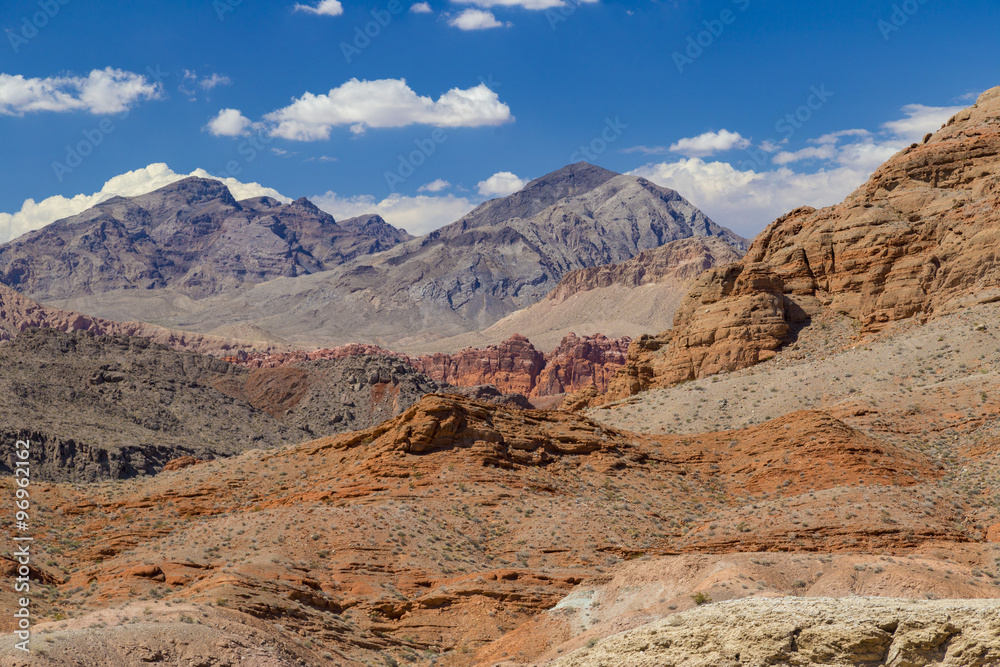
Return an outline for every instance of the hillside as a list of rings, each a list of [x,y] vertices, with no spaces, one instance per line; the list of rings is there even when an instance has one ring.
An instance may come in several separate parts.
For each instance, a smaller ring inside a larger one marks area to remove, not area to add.
[[[982,93],[975,105],[953,117],[944,127],[891,158],[840,205],[820,210],[801,208],[772,223],[754,242],[741,262],[709,271],[699,279],[677,311],[672,332],[636,344],[633,363],[610,395],[620,397],[648,388],[740,368],[766,360],[795,339],[798,330],[826,310],[855,319],[863,332],[878,332],[894,321],[915,317],[925,320],[968,306],[1000,299],[1000,262],[996,253],[1000,228],[1000,87]]]
[[[142,338],[121,335],[99,336],[83,331],[64,333],[49,329],[29,329],[0,347],[0,433],[8,442],[27,437],[34,442],[31,460],[36,479],[89,481],[159,474],[169,462],[184,457],[202,460],[234,455],[253,448],[270,448],[315,437],[371,427],[402,412],[426,394],[439,391],[465,393],[508,404],[527,405],[524,399],[486,388],[458,389],[436,382],[402,361],[377,354],[303,362],[277,368],[247,369],[209,356],[177,351]],[[0,473],[11,473],[15,451],[10,447],[0,461]]]
[[[116,319],[138,319],[205,333],[227,333],[235,325],[251,325],[276,340],[286,340],[299,347],[322,347],[356,342],[373,343],[403,351],[446,337],[483,329],[509,314],[543,299],[568,271],[626,261],[639,253],[687,237],[716,237],[740,249],[746,241],[715,224],[675,192],[636,177],[620,175],[580,162],[530,182],[521,192],[483,204],[467,216],[428,235],[324,271],[263,282],[236,293],[193,300],[173,289],[114,291],[52,303],[59,306]]]
[[[636,337],[645,332],[663,330],[671,326],[676,309],[698,275],[713,267],[732,263],[741,257],[741,252],[722,240],[712,237],[694,237],[670,242],[658,248],[644,251],[623,263],[602,265],[568,272],[543,300],[509,315],[484,330],[428,343],[423,346],[408,346],[411,352],[454,352],[462,348],[498,344],[514,335],[526,336],[538,349],[551,349],[570,333],[585,335],[602,334],[612,338]]]
[[[296,276],[325,270],[360,255],[381,251],[412,237],[375,217],[349,221],[345,228],[304,198],[286,205],[265,196],[237,202],[222,182],[192,176],[136,198],[115,197],[77,215],[55,222],[0,246],[0,282],[42,302],[60,301],[118,290],[148,291],[169,288],[194,300],[282,276]]]
[[[155,646],[166,661],[185,651],[206,650],[219,634],[243,637],[225,651],[260,647],[316,665],[335,659],[348,666],[384,659],[439,665],[530,664],[695,606],[693,595],[719,600],[766,596],[998,597],[999,515],[993,502],[955,482],[954,471],[980,459],[944,442],[955,462],[944,469],[937,454],[863,432],[821,410],[797,412],[760,426],[694,437],[643,435],[563,412],[521,411],[459,397],[431,394],[395,418],[371,429],[164,472],[155,477],[100,486],[39,485],[35,491],[42,558],[36,577],[52,583],[38,601],[38,630],[49,640],[44,664],[100,664],[106,654],[128,665],[133,646]],[[106,627],[90,638],[95,622]]]

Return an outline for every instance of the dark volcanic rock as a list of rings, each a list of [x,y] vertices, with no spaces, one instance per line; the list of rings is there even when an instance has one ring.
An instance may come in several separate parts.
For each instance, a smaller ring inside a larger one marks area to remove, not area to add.
[[[397,358],[382,356],[362,356],[304,362],[276,368],[249,369],[207,356],[176,351],[141,338],[122,336],[96,336],[87,332],[66,333],[45,329],[29,329],[0,347],[0,438],[9,443],[30,438],[33,475],[40,479],[84,481],[159,473],[171,461],[185,457],[206,460],[237,454],[252,448],[264,448],[370,427],[405,411],[425,394],[448,390]],[[525,399],[486,389],[475,395],[487,401],[520,406]],[[10,473],[13,466],[13,446],[0,457],[0,473]]]
[[[361,255],[383,250],[411,237],[380,220],[353,221],[348,230],[304,198],[286,205],[265,196],[237,202],[222,182],[193,176],[140,197],[115,197],[78,215],[67,218],[27,234],[0,247],[0,281],[38,300],[66,299],[120,289],[153,290],[169,287],[195,298],[233,290],[245,283],[256,283],[279,277],[291,277],[326,270]]]
[[[303,432],[286,426],[243,401],[235,400],[210,387],[211,382],[229,374],[244,375],[247,371],[210,357],[178,352],[143,339],[124,336],[95,337],[86,332],[66,333],[34,328],[19,335],[14,341],[0,346],[0,437],[4,442],[31,439],[32,474],[40,479],[90,481],[102,478],[125,478],[156,473],[169,461],[184,455],[204,459],[235,454],[256,447],[268,447],[304,439]],[[0,471],[11,471],[12,448],[6,448],[0,463]]]
[[[485,203],[458,221],[412,241],[374,215],[348,220],[341,226],[303,199],[283,207],[266,197],[237,203],[213,181],[190,179],[142,198],[114,200],[28,235],[0,249],[0,279],[32,297],[53,300],[58,306],[112,319],[139,319],[205,333],[251,328],[267,339],[304,347],[326,347],[353,342],[373,343],[405,350],[405,345],[485,329],[509,314],[542,300],[569,271],[621,262],[679,239],[714,238],[742,250],[745,240],[714,223],[679,194],[642,179],[579,162],[530,182],[521,192]],[[164,292],[164,286],[200,300],[196,309]]]

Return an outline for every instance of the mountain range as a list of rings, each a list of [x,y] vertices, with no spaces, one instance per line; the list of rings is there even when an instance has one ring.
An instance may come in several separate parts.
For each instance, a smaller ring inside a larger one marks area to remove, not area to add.
[[[484,203],[458,221],[415,240],[372,216],[339,224],[303,199],[284,206],[265,198],[236,202],[221,183],[191,178],[134,199],[117,198],[0,247],[0,281],[45,304],[116,320],[140,320],[201,333],[253,338],[316,347],[366,341],[400,348],[485,328],[513,312],[542,300],[567,272],[628,260],[640,253],[685,238],[719,239],[741,252],[747,241],[714,223],[674,191],[581,162],[534,180],[514,195]]]
[[[137,197],[114,197],[78,215],[55,222],[0,246],[0,281],[39,301],[65,300],[118,290],[144,291],[170,289],[193,299],[234,291],[245,284],[324,271],[359,256],[381,251],[412,238],[374,215],[338,222],[304,198],[286,205],[266,196],[237,202],[222,182],[193,176]]]
[[[983,667],[1000,664],[1000,190],[1000,87],[898,153],[837,206],[793,209],[747,245],[669,189],[582,163],[565,167],[426,236],[412,240],[374,215],[338,223],[301,200],[263,217],[261,201],[235,202],[213,183],[191,179],[135,200],[116,200],[7,244],[0,298],[0,430],[7,440],[32,439],[32,656],[15,653],[15,618],[0,615],[0,662],[23,667],[171,664],[517,667],[848,665]],[[270,239],[247,280],[222,249],[235,230]],[[0,461],[4,493],[15,493],[11,447]],[[2,552],[0,575],[16,578],[23,563]],[[17,609],[17,592],[0,588],[0,606]],[[609,336],[572,327],[621,327]]]

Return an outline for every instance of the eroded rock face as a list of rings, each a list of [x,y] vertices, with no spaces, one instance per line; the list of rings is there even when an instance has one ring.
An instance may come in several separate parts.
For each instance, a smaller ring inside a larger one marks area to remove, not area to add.
[[[630,338],[612,339],[599,334],[592,336],[581,336],[571,333],[550,353],[544,354],[535,348],[525,336],[515,335],[503,343],[482,348],[467,348],[452,354],[441,353],[416,357],[387,351],[372,345],[353,344],[330,349],[267,354],[244,353],[224,358],[232,363],[256,369],[275,368],[300,362],[377,355],[397,358],[439,383],[461,387],[492,385],[504,393],[536,397],[570,393],[593,387],[604,393],[620,367],[624,366]]]
[[[680,666],[691,667],[760,666],[777,664],[794,666],[879,664],[894,667],[930,665],[954,667],[983,667],[1000,663],[1000,602],[989,600],[906,601],[881,598],[806,599],[788,598],[750,598],[700,607],[604,640],[592,648],[580,650],[552,663],[553,667],[583,667],[613,665],[624,667]]]
[[[533,392],[538,377],[545,365],[544,355],[533,347],[526,337],[516,335],[501,344],[480,349],[470,348],[451,354],[436,354],[417,358],[410,361],[429,376],[440,382],[462,386],[493,383],[500,389],[529,395]]]
[[[802,207],[775,221],[757,238],[741,262],[707,271],[696,283],[677,312],[670,344],[666,352],[636,350],[637,364],[615,389],[620,394],[745,367],[772,357],[779,348],[791,340],[794,330],[824,308],[856,318],[864,332],[876,332],[890,323],[915,316],[930,317],[1000,297],[1000,263],[997,256],[1000,239],[1000,87],[983,93],[976,105],[956,115],[943,129],[896,155],[841,204],[820,210]],[[652,381],[627,379],[652,375]]]

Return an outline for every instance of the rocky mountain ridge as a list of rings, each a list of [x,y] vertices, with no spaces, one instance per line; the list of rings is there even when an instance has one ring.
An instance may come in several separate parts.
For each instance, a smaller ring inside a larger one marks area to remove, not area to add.
[[[327,347],[361,341],[401,350],[442,338],[484,329],[508,314],[542,300],[568,271],[629,260],[639,253],[684,238],[717,238],[737,248],[746,247],[743,239],[714,223],[677,193],[634,176],[619,175],[584,163],[571,165],[531,182],[522,192],[484,204],[464,218],[420,238],[404,242],[385,251],[359,257],[335,267],[313,272],[284,272],[285,277],[260,283],[234,293],[185,300],[172,289],[118,290],[56,301],[56,305],[108,317],[147,320],[211,334],[239,325],[251,326],[298,347]]]
[[[265,196],[237,202],[222,182],[192,176],[142,196],[114,197],[82,213],[56,222],[0,246],[0,281],[39,301],[63,300],[116,290],[153,290],[169,288],[195,299],[235,290],[245,284],[324,271],[358,256],[385,250],[412,237],[372,215],[346,221],[344,227],[303,197],[287,205]]]
[[[454,388],[433,380],[409,364],[383,355],[368,354],[309,361],[273,368],[246,369],[209,356],[174,350],[146,339],[122,335],[99,336],[87,331],[61,332],[51,329],[28,329],[0,348],[0,434],[9,441],[28,437],[33,443],[31,463],[37,479],[87,481],[130,478],[160,473],[175,459],[205,460],[235,455],[252,448],[270,448],[319,436],[366,428],[394,417],[430,392],[452,392],[517,407],[528,407],[526,399],[489,387]],[[0,460],[0,473],[13,471],[14,452],[12,447]]]

